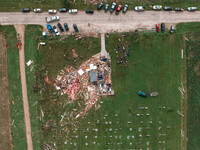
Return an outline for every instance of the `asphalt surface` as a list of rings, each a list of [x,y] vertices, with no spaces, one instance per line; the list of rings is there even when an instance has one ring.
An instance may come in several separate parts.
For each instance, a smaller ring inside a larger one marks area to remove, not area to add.
[[[153,11],[137,12],[129,10],[125,15],[121,11],[119,15],[111,14],[109,12],[105,13],[103,10],[99,12],[95,11],[94,14],[87,14],[83,11],[79,11],[77,14],[61,13],[54,14],[60,16],[60,23],[67,23],[70,29],[69,33],[72,33],[74,31],[72,25],[76,23],[81,33],[85,33],[96,32],[100,33],[115,32],[121,32],[133,30],[138,29],[150,29],[155,28],[155,24],[158,23],[164,22],[170,25],[182,22],[200,22],[200,11],[193,12],[183,11],[185,12],[165,11]],[[51,16],[47,12],[39,13],[32,13],[34,12],[26,13],[19,12],[9,13],[5,12],[0,14],[0,24],[4,25],[13,24],[36,24],[46,26],[46,17]],[[51,25],[55,25],[59,21],[50,23]]]

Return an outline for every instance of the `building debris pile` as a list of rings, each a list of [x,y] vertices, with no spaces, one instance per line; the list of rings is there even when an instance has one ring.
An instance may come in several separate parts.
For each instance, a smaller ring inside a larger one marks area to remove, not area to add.
[[[73,101],[79,98],[83,98],[85,102],[85,111],[78,114],[76,118],[77,118],[82,114],[86,112],[98,101],[100,97],[110,95],[114,95],[114,91],[111,88],[112,85],[111,80],[111,60],[108,58],[101,58],[101,57],[100,53],[99,53],[95,55],[90,59],[85,62],[76,70],[74,68],[70,67],[60,71],[60,73],[57,77],[55,81],[54,85],[56,89],[61,91],[61,95],[67,94],[69,99]]]

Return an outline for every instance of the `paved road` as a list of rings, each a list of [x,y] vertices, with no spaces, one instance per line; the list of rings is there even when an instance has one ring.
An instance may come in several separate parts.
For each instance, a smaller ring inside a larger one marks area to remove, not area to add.
[[[77,24],[81,32],[85,33],[90,32],[100,32],[98,33],[114,32],[116,31],[121,32],[133,30],[140,28],[145,29],[150,29],[156,25],[154,24],[163,22],[171,24],[175,24],[181,22],[200,22],[200,11],[192,12],[180,12],[168,11],[170,12],[162,11],[149,11],[141,12],[129,11],[125,14],[121,13],[118,16],[114,14],[106,13],[102,11],[98,12],[95,11],[94,15],[89,15],[82,11],[77,14],[61,13],[57,13],[60,17],[60,22],[62,23],[67,22],[70,28],[70,33],[74,31],[72,27],[73,23]],[[49,14],[45,12],[40,14],[32,13],[24,13],[18,12],[14,13],[10,13],[4,12],[6,13],[0,13],[0,22],[2,25],[13,24],[39,24],[45,26],[46,22],[45,17],[50,16]],[[51,23],[56,24],[57,22]]]
[[[30,116],[29,111],[29,106],[27,94],[26,79],[25,66],[25,62],[24,45],[24,25],[15,25],[16,32],[21,34],[21,38],[22,42],[21,50],[19,51],[20,61],[20,70],[21,78],[22,92],[23,100],[24,110],[25,120],[26,132],[27,142],[28,150],[33,150],[33,146],[32,142],[31,131]]]

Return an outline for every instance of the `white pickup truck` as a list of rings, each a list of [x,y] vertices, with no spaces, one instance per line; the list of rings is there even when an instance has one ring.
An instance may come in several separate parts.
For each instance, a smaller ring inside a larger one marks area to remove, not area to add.
[[[59,16],[49,16],[51,17],[46,17],[46,20],[48,23],[54,21],[58,21],[60,19]]]

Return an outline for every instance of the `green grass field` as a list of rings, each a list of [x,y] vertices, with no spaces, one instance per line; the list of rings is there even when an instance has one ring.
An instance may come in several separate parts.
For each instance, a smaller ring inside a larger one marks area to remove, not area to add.
[[[45,142],[46,143],[57,149],[118,149],[148,149],[146,148],[155,149],[163,148],[170,149],[181,149],[181,139],[180,135],[181,129],[181,117],[176,113],[180,109],[181,95],[177,88],[181,85],[181,71],[184,65],[184,60],[181,60],[181,49],[183,49],[183,33],[171,35],[167,33],[163,34],[149,33],[139,33],[138,35],[133,33],[125,33],[125,38],[119,35],[121,42],[115,39],[116,35],[112,34],[106,40],[106,47],[107,51],[111,50],[112,66],[112,79],[115,96],[102,99],[101,108],[96,111],[94,108],[89,111],[84,119],[78,118],[75,126],[70,125],[71,120],[69,116],[73,109],[77,109],[79,100],[74,103],[69,103],[66,96],[56,97],[55,91],[53,85],[46,85],[43,80],[47,71],[50,79],[52,83],[59,71],[63,69],[67,65],[71,65],[76,68],[85,60],[100,51],[100,38],[86,38],[76,41],[73,36],[68,36],[68,39],[63,39],[47,37],[46,40],[40,36],[40,27],[26,26],[26,43],[25,47],[26,51],[26,62],[30,59],[34,61],[32,72],[30,67],[26,67],[27,75],[27,84],[31,115],[33,129],[32,131],[35,149],[40,147],[43,150]],[[128,68],[121,64],[117,64],[116,55],[113,50],[118,48],[122,42],[129,47],[130,56],[128,58]],[[160,95],[156,98],[142,98],[137,95],[139,89],[148,92],[158,91]],[[76,49],[79,56],[75,65],[73,62],[71,49]],[[37,50],[37,45],[39,41],[45,42],[46,46],[41,47]],[[44,113],[44,118],[40,122],[41,114],[41,109]],[[66,115],[61,124],[61,115]],[[38,76],[35,80],[35,71],[38,71]],[[36,82],[38,86],[32,88]],[[138,109],[142,107],[147,107],[147,109]],[[32,93],[34,88],[37,93]],[[37,94],[39,90],[41,90],[41,94]],[[166,128],[170,125],[170,129]]]
[[[29,7],[30,8],[33,10],[35,8],[41,8],[46,11],[46,10],[54,8],[57,9],[65,7],[65,8],[69,9],[76,8],[81,10],[90,9],[96,9],[97,7],[97,5],[92,4],[90,0],[44,0],[4,0],[6,1],[1,0],[0,3],[0,10],[1,12],[16,11],[21,11],[21,8]],[[151,5],[159,5],[177,7],[184,7],[185,9],[190,6],[195,6],[200,7],[200,4],[198,0],[159,0],[161,1],[153,0],[144,0],[140,1],[136,0],[118,0],[118,4],[128,4],[131,11],[131,9],[133,10],[135,6],[141,5],[147,7],[145,8],[150,10],[152,9],[148,6]],[[101,0],[105,3],[109,3],[111,7],[112,2],[117,2],[114,0]]]
[[[7,55],[8,73],[8,77],[10,105],[11,119],[11,130],[13,149],[16,150],[26,150],[27,148],[26,135],[26,131],[24,119],[23,101],[22,99],[21,80],[20,75],[19,58],[19,54],[17,46],[16,32],[14,26],[0,26],[0,31],[4,33],[7,41]],[[12,102],[13,100],[14,104]]]

